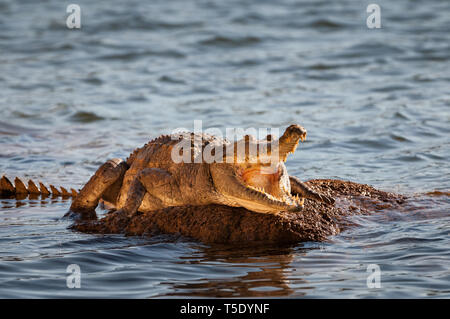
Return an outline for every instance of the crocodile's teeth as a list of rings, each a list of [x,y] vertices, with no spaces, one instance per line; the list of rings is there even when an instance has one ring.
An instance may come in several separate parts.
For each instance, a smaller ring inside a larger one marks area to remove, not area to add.
[[[257,192],[258,194],[262,196],[263,195],[267,197],[269,199],[274,200],[272,201],[282,202],[286,204],[291,205],[295,204],[295,198],[291,196],[287,195],[283,195],[279,197],[277,197],[271,194],[266,192],[265,189],[257,186],[249,185],[247,185],[245,186],[252,190]]]

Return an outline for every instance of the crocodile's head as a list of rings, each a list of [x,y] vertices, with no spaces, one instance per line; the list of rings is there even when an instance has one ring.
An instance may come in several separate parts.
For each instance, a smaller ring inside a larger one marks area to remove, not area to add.
[[[298,125],[290,125],[280,138],[275,140],[269,135],[263,140],[257,141],[251,136],[246,136],[241,140],[234,143],[233,152],[226,152],[223,163],[215,163],[211,165],[211,172],[216,190],[231,204],[241,206],[253,211],[267,213],[274,213],[287,210],[293,211],[302,209],[303,199],[291,195],[289,176],[284,164],[289,154],[294,152],[299,142],[306,138],[306,130]]]

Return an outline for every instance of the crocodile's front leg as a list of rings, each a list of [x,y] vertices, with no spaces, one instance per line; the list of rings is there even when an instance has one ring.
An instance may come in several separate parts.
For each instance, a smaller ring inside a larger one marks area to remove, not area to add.
[[[129,217],[135,213],[141,208],[145,211],[150,211],[160,209],[169,206],[176,206],[177,198],[181,196],[177,183],[170,173],[165,170],[157,168],[146,168],[139,172],[131,184],[127,193],[127,197],[124,206],[117,211],[118,214],[122,214]]]
[[[313,200],[323,202],[329,204],[334,204],[335,200],[334,199],[330,197],[316,192],[310,188],[298,178],[294,176],[289,176],[290,183],[291,187],[291,193],[296,194],[297,194],[302,197]]]
[[[72,203],[70,209],[71,212],[80,213],[84,217],[95,216],[95,210],[101,197],[108,189],[112,185],[121,178],[122,178],[128,168],[127,164],[123,160],[115,158],[108,161],[102,165],[100,167],[81,190]]]

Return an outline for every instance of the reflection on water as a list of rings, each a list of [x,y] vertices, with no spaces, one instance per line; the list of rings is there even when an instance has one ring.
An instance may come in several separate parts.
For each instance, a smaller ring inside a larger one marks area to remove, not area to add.
[[[248,269],[250,270],[241,276],[232,277],[225,281],[224,278],[210,279],[206,278],[189,282],[168,282],[163,284],[171,286],[171,292],[162,296],[185,296],[208,297],[212,296],[221,297],[272,297],[287,296],[291,295],[294,291],[289,285],[288,274],[291,270],[291,263],[293,259],[293,248],[289,247],[242,247],[214,245],[213,247],[203,247],[195,254],[199,255],[198,260],[193,259],[193,256],[189,256],[187,263],[192,264],[207,264],[213,266],[216,264],[225,263],[233,268]]]
[[[406,0],[377,2],[382,9],[382,29],[370,30],[365,26],[367,3],[351,0],[210,1],[206,0],[184,1],[77,1],[82,10],[82,30],[68,30],[65,25],[66,4],[53,0],[43,2],[3,0],[0,6],[0,173],[79,189],[106,158],[125,157],[134,149],[159,134],[181,127],[193,128],[193,120],[202,120],[203,128],[268,128],[283,128],[295,122],[308,129],[308,138],[287,162],[289,172],[304,179],[336,178],[370,184],[382,189],[411,195],[409,212],[392,211],[352,219],[354,226],[326,243],[304,243],[289,247],[233,247],[204,245],[174,235],[151,238],[86,235],[68,230],[69,221],[61,219],[70,203],[57,198],[0,199],[0,297],[162,297],[185,296],[376,297],[449,297],[449,218],[450,98],[449,1],[431,0],[425,4]],[[80,265],[83,276],[80,291],[66,288],[66,267],[73,262]],[[379,264],[382,271],[382,289],[367,289],[367,264]]]

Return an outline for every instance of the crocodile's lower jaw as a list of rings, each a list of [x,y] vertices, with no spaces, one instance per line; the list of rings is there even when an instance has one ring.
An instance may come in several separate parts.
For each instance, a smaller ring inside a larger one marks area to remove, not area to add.
[[[248,188],[263,194],[269,198],[270,199],[284,203],[287,207],[294,208],[298,206],[303,206],[304,202],[304,198],[300,197],[297,195],[293,196],[290,194],[284,191],[277,188],[276,190],[277,195],[275,195],[271,192],[269,192],[263,189],[264,188],[255,187],[251,185],[247,185]]]
[[[258,202],[254,202],[247,199],[239,198],[234,198],[230,200],[235,202],[241,206],[253,211],[262,212],[269,212],[273,213],[283,210],[295,209],[304,204],[301,198],[291,195],[289,184],[285,185],[284,183],[290,183],[283,178],[283,170],[282,165],[259,165],[249,165],[241,166],[237,171],[237,176],[245,186],[253,191],[260,193],[271,200],[280,203],[280,207],[276,210],[273,206],[266,206],[262,203]]]
[[[227,196],[225,200],[221,203],[227,206],[238,207],[243,207],[249,210],[254,212],[263,213],[276,214],[280,212],[289,210],[288,208],[284,209],[277,209],[258,203],[254,201],[244,199],[231,196]],[[300,198],[297,199],[291,196],[291,201],[296,203],[296,205],[291,205],[289,209],[295,209],[299,207],[303,207],[304,199]],[[281,201],[278,197],[277,199]]]
[[[223,203],[228,206],[239,207],[243,207],[251,211],[262,213],[268,213],[275,214],[279,212],[281,210],[276,210],[267,206],[257,203],[253,201],[247,200],[240,198],[229,196],[227,196],[226,201]]]

